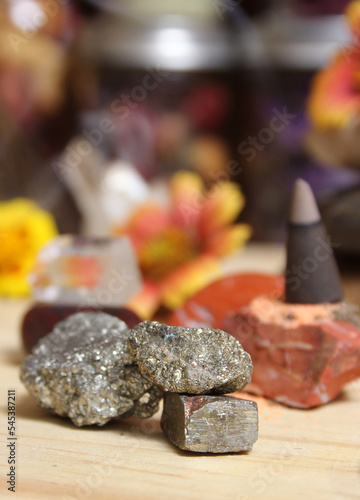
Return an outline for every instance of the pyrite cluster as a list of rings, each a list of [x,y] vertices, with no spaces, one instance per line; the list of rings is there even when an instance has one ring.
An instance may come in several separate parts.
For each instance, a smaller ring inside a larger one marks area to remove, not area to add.
[[[250,450],[257,439],[258,429],[257,403],[223,395],[243,388],[251,381],[252,363],[249,353],[245,352],[238,340],[223,331],[217,329],[173,327],[156,322],[145,321],[134,327],[129,338],[129,345],[143,376],[164,389],[164,406],[161,424],[164,433],[173,444],[184,450],[198,452],[219,453],[245,451]]]
[[[57,324],[54,330],[40,341],[21,366],[21,378],[28,390],[36,399],[39,405],[61,416],[67,416],[78,426],[95,424],[102,425],[114,418],[133,416],[143,418],[151,417],[157,410],[160,401],[164,393],[164,407],[161,423],[163,431],[172,443],[185,450],[216,453],[249,450],[257,439],[258,419],[256,403],[222,395],[244,388],[250,381],[252,370],[251,358],[236,339],[223,331],[214,329],[173,327],[156,322],[144,321],[130,331],[124,322],[104,313],[78,313]]]
[[[68,416],[76,426],[95,425],[103,425],[113,418],[133,416],[143,418],[151,417],[157,410],[163,391],[142,375],[129,349],[128,340],[130,332],[126,324],[117,318],[104,313],[77,313],[58,323],[52,332],[41,340],[25,360],[21,368],[21,379],[39,405],[61,416]]]

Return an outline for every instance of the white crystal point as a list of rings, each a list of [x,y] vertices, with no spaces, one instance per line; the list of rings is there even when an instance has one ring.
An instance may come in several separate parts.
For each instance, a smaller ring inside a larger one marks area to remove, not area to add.
[[[295,224],[307,225],[320,221],[321,217],[319,211],[313,192],[309,184],[302,179],[298,179],[295,183],[292,198],[290,213],[289,222]]]

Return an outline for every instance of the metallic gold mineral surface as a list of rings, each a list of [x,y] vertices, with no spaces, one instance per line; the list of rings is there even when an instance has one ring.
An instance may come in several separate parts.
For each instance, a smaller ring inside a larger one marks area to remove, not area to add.
[[[130,349],[134,356],[143,376],[152,382],[171,392],[194,394],[223,394],[230,393],[243,388],[250,382],[252,370],[252,362],[250,356],[242,347],[239,341],[225,332],[218,329],[174,327],[155,322],[145,321],[133,327],[129,339]]]
[[[162,429],[169,440],[180,449],[196,452],[207,453],[224,453],[246,451],[251,450],[254,443],[258,437],[258,415],[257,404],[252,401],[239,399],[229,396],[191,396],[177,393],[165,392],[164,399],[164,407],[161,422]]]
[[[141,418],[148,418],[156,412],[163,391],[141,375],[128,346],[129,331],[126,324],[115,317],[102,313],[78,313],[57,324],[52,333],[41,339],[30,355],[25,360],[21,367],[21,379],[39,405],[61,416],[68,416],[76,426],[80,426],[96,424],[103,425],[113,418],[134,416]]]

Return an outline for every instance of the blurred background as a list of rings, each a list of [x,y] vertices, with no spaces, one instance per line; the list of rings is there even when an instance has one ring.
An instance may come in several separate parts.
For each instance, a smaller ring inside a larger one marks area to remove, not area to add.
[[[29,198],[53,215],[60,233],[81,233],[101,237],[111,232],[111,227],[124,221],[132,206],[147,197],[150,184],[155,197],[162,197],[167,180],[178,170],[197,172],[208,187],[222,179],[239,183],[247,202],[238,220],[252,225],[252,241],[284,242],[287,204],[294,179],[300,176],[310,182],[322,207],[329,229],[341,252],[358,256],[360,243],[354,233],[359,227],[359,163],[329,150],[326,142],[317,136],[307,106],[314,75],[327,66],[338,51],[346,52],[355,41],[343,12],[349,2],[342,0],[195,0],[167,1],[125,0],[0,0],[0,200],[4,201],[19,197]]]

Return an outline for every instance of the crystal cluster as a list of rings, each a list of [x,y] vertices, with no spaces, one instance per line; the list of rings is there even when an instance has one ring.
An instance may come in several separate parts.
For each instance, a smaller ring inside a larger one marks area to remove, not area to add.
[[[236,339],[223,331],[215,329],[172,327],[156,322],[146,321],[137,325],[130,331],[125,323],[113,316],[103,313],[82,312],[71,316],[57,324],[52,332],[41,340],[21,366],[21,379],[39,405],[61,416],[68,416],[76,426],[103,425],[114,418],[131,416],[145,418],[152,416],[158,410],[158,404],[165,390],[164,409],[161,424],[164,432],[171,442],[180,448],[188,451],[218,453],[250,450],[257,438],[258,420],[256,403],[223,395],[243,388],[251,380],[252,366],[251,358]]]
[[[128,346],[129,331],[125,323],[114,317],[103,313],[78,313],[59,323],[52,332],[41,340],[31,355],[27,357],[21,368],[21,379],[40,406],[48,409],[61,416],[68,416],[76,426],[80,426],[96,424],[103,425],[113,418],[133,416],[147,419],[156,412],[163,391],[141,375]]]

